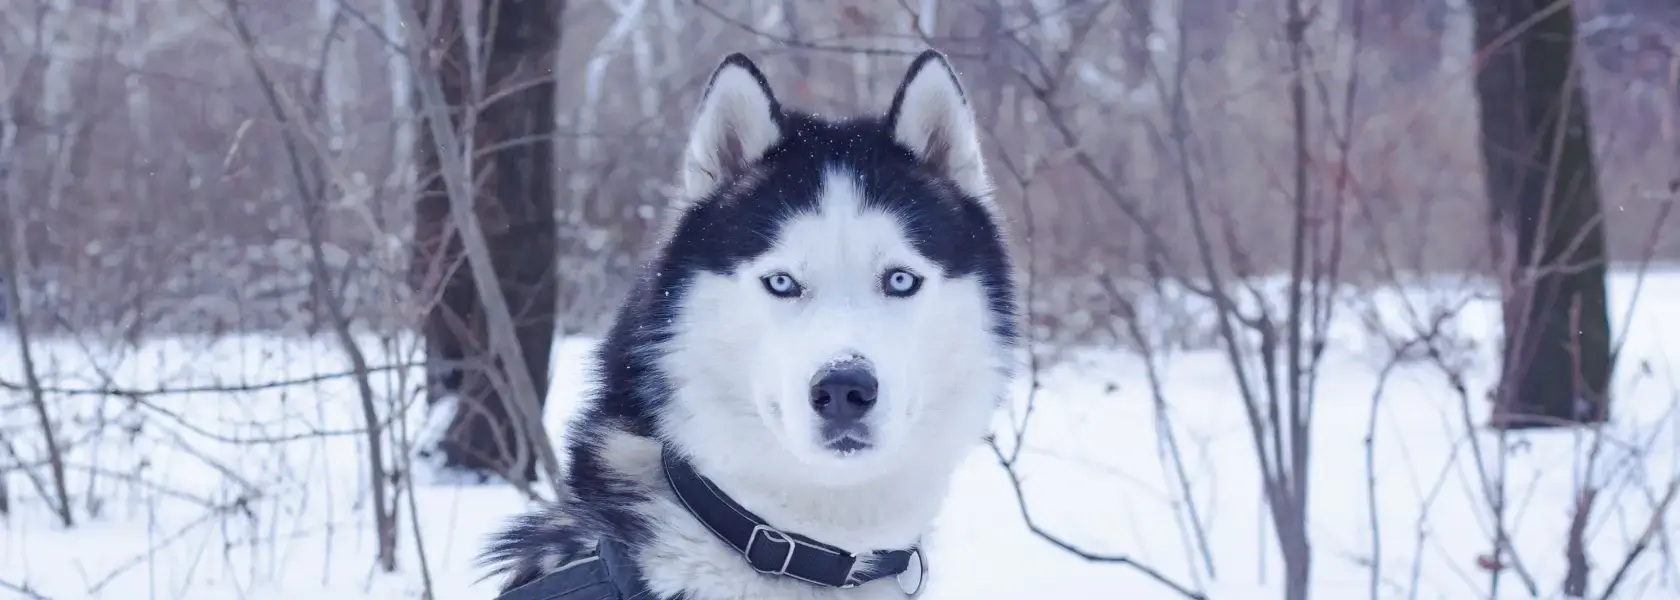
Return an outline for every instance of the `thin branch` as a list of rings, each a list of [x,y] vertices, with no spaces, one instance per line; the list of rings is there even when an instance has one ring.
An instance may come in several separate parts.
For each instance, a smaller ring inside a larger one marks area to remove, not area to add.
[[[420,95],[420,111],[432,136],[447,191],[450,215],[469,262],[472,282],[487,313],[491,349],[503,367],[512,389],[508,399],[518,414],[512,421],[528,442],[536,448],[539,465],[551,484],[556,499],[568,497],[559,461],[546,430],[536,386],[523,354],[506,298],[474,205],[475,197],[470,168],[461,154],[465,147],[451,120],[451,107],[440,81],[441,73],[431,60],[417,59],[412,47],[423,47],[427,40],[418,35],[419,27],[409,27],[411,50],[408,54]],[[402,1],[403,19],[411,23],[422,23],[413,6]]]
[[[14,584],[0,578],[0,589],[7,590],[19,594],[24,598],[31,600],[51,600],[50,598],[35,591],[26,585]]]
[[[1011,461],[994,440],[988,440],[989,446],[1009,477],[1013,491],[1023,519],[1026,525],[1035,536],[1069,553],[1091,562],[1119,564],[1132,568],[1176,592],[1189,600],[1208,600],[1206,595],[1191,589],[1170,579],[1155,569],[1124,554],[1100,554],[1079,547],[1040,527],[1032,517],[1020,478]]]
[[[126,388],[114,386],[106,386],[87,388],[71,388],[42,385],[41,390],[47,394],[72,397],[81,396],[111,396],[129,398],[143,398],[180,395],[245,393],[267,391],[322,383],[356,376],[354,371],[318,374],[305,377],[241,384],[216,384],[195,386],[142,388]],[[404,363],[369,367],[368,372],[374,373],[415,368],[420,363]],[[27,385],[0,379],[0,390],[17,391],[29,391]]]
[[[1611,600],[1633,564],[1637,561],[1650,545],[1653,539],[1662,532],[1670,506],[1674,503],[1677,494],[1680,490],[1680,476],[1670,481],[1663,497],[1653,508],[1651,516],[1637,541],[1625,557],[1600,596],[1600,600]]]
[[[74,526],[64,467],[64,460],[34,359],[30,324],[25,315],[25,306],[22,299],[20,279],[28,272],[25,262],[26,243],[25,236],[27,219],[21,219],[20,199],[0,188],[0,220],[7,224],[4,240],[0,240],[0,267],[5,268],[4,291],[6,302],[11,308],[11,324],[17,340],[20,366],[24,373],[25,383],[48,454],[55,498],[50,499],[62,525],[67,528]],[[0,152],[0,185],[10,179],[10,151]]]

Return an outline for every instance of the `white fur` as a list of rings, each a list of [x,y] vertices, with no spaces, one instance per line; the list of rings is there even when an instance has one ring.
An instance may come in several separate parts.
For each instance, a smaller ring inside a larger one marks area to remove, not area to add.
[[[949,63],[942,58],[929,61],[911,75],[905,84],[894,128],[895,139],[916,154],[933,164],[941,166],[945,176],[955,182],[967,195],[990,202],[992,186],[985,167],[978,129],[971,108]]]
[[[773,112],[775,104],[770,94],[746,68],[726,63],[716,72],[702,101],[692,129],[681,169],[682,195],[687,201],[701,198],[715,191],[734,172],[757,160],[780,139],[781,133]]]
[[[879,549],[899,549],[922,543],[944,499],[952,472],[986,433],[994,408],[1007,383],[1002,368],[1006,356],[988,332],[994,323],[981,282],[971,277],[945,279],[938,267],[917,253],[895,217],[866,207],[855,171],[835,164],[825,174],[818,211],[790,216],[768,253],[727,276],[701,273],[685,293],[668,347],[660,348],[660,365],[677,392],[661,419],[671,442],[728,495],[775,526],[862,554]],[[728,600],[754,598],[865,599],[906,597],[891,578],[849,590],[822,589],[785,579],[759,577],[733,550],[721,544],[669,497],[653,473],[650,489],[661,499],[647,508],[656,532],[639,560],[655,593],[687,592],[696,600]],[[880,383],[879,400],[867,417],[875,446],[844,457],[823,448],[808,394],[811,376],[827,361],[854,351],[871,361]],[[627,472],[656,473],[659,450],[653,441],[625,437],[624,448],[608,447],[602,453]],[[886,298],[877,287],[883,272],[893,267],[907,268],[925,278],[920,292],[909,298]],[[759,278],[778,270],[792,275],[808,290],[805,297],[789,300],[765,292]]]

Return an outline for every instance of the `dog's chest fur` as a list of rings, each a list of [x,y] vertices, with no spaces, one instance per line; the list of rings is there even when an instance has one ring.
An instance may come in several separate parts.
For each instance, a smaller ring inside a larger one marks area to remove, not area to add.
[[[645,492],[644,499],[631,509],[642,517],[647,525],[647,534],[632,545],[631,552],[650,592],[661,598],[680,598],[684,600],[760,600],[770,598],[790,600],[903,600],[909,597],[891,577],[846,590],[811,585],[790,578],[766,576],[755,572],[737,551],[722,542],[679,503],[669,490],[660,470],[660,446],[655,440],[622,432],[615,432],[606,436],[597,450],[611,470]]]

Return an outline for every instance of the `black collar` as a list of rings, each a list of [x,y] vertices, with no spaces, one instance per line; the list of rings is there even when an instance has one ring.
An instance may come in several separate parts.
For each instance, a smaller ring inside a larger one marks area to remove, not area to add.
[[[789,577],[812,584],[836,588],[851,588],[875,580],[896,576],[904,592],[914,595],[921,591],[926,572],[925,563],[918,549],[874,551],[872,564],[868,568],[852,572],[860,558],[851,552],[792,533],[777,530],[730,498],[667,446],[662,455],[663,470],[674,494],[690,513],[723,541],[738,551],[752,567],[761,574]]]

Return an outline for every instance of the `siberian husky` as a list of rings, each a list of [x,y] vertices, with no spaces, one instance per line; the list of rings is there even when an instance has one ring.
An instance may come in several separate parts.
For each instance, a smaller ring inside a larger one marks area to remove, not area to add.
[[[565,436],[571,498],[516,520],[492,540],[483,560],[504,579],[503,598],[719,600],[801,599],[864,600],[913,598],[927,587],[930,561],[923,544],[957,467],[983,439],[1011,380],[1017,344],[1017,305],[1002,218],[993,201],[974,115],[956,72],[942,54],[929,50],[916,57],[884,112],[829,119],[782,105],[758,66],[741,54],[728,55],[714,71],[701,98],[680,168],[677,210],[659,249],[594,356],[595,386]]]

